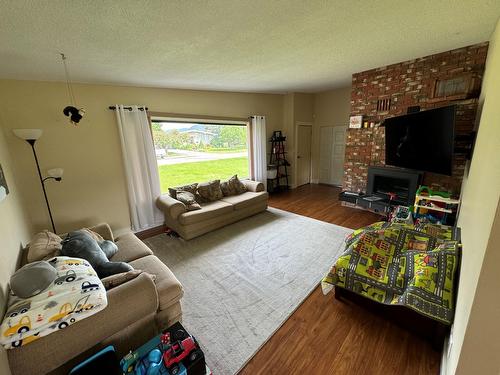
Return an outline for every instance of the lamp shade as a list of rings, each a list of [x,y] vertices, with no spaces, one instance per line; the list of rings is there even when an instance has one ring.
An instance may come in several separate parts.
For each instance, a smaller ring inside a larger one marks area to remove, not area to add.
[[[62,178],[64,170],[61,168],[55,168],[47,170],[48,175],[51,177],[58,178]]]
[[[14,129],[12,130],[15,135],[21,139],[26,140],[36,140],[40,138],[43,132],[42,129]]]

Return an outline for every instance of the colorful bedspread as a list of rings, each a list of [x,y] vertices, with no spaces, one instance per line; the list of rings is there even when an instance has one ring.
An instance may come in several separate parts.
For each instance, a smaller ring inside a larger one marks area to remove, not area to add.
[[[355,231],[346,240],[345,250],[322,282],[322,287],[325,294],[331,290],[334,284],[384,304],[406,306],[424,315],[447,324],[452,324],[454,313],[454,287],[459,258],[459,229],[445,226],[429,224],[414,225],[379,222]]]
[[[53,258],[49,261],[56,269],[58,276],[50,286],[39,294],[28,299],[22,299],[14,297],[9,300],[9,305],[0,329],[0,343],[7,349],[22,346],[94,314],[108,306],[106,292],[96,273],[89,263],[83,259],[64,257]]]

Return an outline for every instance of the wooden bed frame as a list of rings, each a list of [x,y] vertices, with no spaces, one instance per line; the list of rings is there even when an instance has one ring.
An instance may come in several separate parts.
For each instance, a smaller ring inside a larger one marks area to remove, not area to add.
[[[407,307],[396,305],[388,305],[382,304],[338,286],[334,286],[334,294],[337,301],[344,303],[353,303],[362,307],[379,316],[390,321],[398,326],[415,334],[423,338],[431,343],[433,348],[438,351],[442,351],[445,337],[449,334],[450,326],[422,315]]]

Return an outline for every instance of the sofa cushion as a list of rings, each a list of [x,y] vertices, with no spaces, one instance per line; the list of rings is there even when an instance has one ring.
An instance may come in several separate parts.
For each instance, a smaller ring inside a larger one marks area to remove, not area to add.
[[[203,204],[201,210],[185,212],[178,217],[179,222],[184,225],[196,223],[207,220],[222,214],[232,212],[235,208],[230,204],[219,199],[218,201]]]
[[[245,193],[233,196],[227,197],[222,198],[221,201],[233,205],[236,210],[248,207],[257,203],[268,199],[268,192],[245,192]]]
[[[148,255],[152,255],[154,253],[146,245],[131,232],[119,236],[116,240],[116,244],[118,247],[118,252],[109,260],[116,262],[130,262],[137,259]]]
[[[207,182],[198,184],[197,192],[201,199],[201,203],[209,202],[213,202],[218,200],[222,198],[223,194],[220,185],[220,180],[215,180]]]
[[[171,271],[160,259],[153,255],[149,255],[130,262],[130,263],[134,269],[139,269],[156,276],[155,282],[157,289],[159,300],[159,309],[163,310],[176,303],[182,298],[183,292],[182,286],[178,280]]]
[[[123,284],[126,282],[136,278],[138,276],[144,271],[134,269],[133,270],[112,275],[101,279],[105,289],[108,290]],[[155,276],[151,274],[153,281]]]
[[[241,194],[247,191],[247,189],[245,185],[239,180],[237,175],[233,175],[228,181],[221,182],[220,186],[224,196],[231,196]]]

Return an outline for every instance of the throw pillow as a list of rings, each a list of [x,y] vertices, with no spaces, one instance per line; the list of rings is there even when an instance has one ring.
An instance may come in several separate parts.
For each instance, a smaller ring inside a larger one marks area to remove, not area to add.
[[[27,262],[29,263],[42,260],[51,258],[60,255],[60,251],[62,248],[61,241],[63,240],[59,236],[46,230],[35,235],[28,246]]]
[[[185,204],[186,208],[188,211],[192,211],[201,209],[201,206],[196,202],[195,195],[189,192],[185,191],[177,191],[176,194],[176,199]]]
[[[238,195],[243,193],[247,191],[246,185],[244,184],[239,180],[237,175],[233,175],[229,180],[222,183],[221,184],[221,189],[223,193],[224,196]]]
[[[106,290],[109,290],[126,282],[135,278],[140,275],[143,271],[134,269],[134,270],[129,271],[116,274],[106,277],[102,279],[101,280]]]
[[[178,187],[169,188],[169,194],[172,198],[177,199],[177,192],[182,191],[189,192],[195,196],[196,196],[196,192],[198,184],[196,183]]]
[[[223,198],[223,194],[220,185],[220,180],[214,180],[209,182],[198,184],[198,189],[197,191],[203,202],[212,202]]]
[[[98,242],[103,242],[104,240],[104,239],[101,235],[96,232],[95,232],[88,228],[82,228],[82,230],[86,232],[91,236]]]

